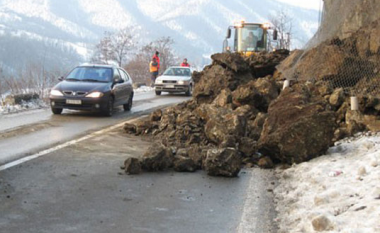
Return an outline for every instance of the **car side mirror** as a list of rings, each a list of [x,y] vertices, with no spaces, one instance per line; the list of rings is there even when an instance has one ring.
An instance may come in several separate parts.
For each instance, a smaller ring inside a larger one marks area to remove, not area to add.
[[[59,77],[58,79],[59,81],[63,81],[64,79],[63,75],[62,77]]]
[[[278,31],[276,30],[274,30],[273,35],[273,40],[277,40],[278,35]]]
[[[124,80],[120,78],[115,78],[114,81],[114,83],[118,84],[123,83],[124,83]]]

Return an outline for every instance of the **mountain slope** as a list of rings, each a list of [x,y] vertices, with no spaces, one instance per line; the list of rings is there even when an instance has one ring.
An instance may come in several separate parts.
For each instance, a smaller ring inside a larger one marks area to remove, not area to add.
[[[309,39],[317,28],[318,11],[294,7],[274,0],[237,0],[233,1],[213,0],[179,0],[175,1],[167,0],[132,0],[128,1],[116,0],[68,0],[64,1],[52,0],[0,0],[0,45],[4,52],[0,57],[0,61],[8,67],[17,69],[29,62],[30,56],[19,56],[18,62],[7,59],[8,55],[14,53],[14,45],[10,48],[4,47],[1,41],[15,40],[21,46],[26,46],[20,41],[28,41],[28,47],[18,48],[27,52],[35,43],[37,48],[34,61],[49,60],[52,51],[64,58],[62,65],[69,66],[89,58],[87,51],[100,39],[104,31],[114,31],[128,26],[137,25],[141,28],[138,39],[141,45],[163,36],[171,36],[175,42],[174,47],[180,55],[186,56],[193,60],[199,60],[221,50],[222,44],[227,27],[237,20],[244,19],[251,22],[267,22],[269,15],[286,8],[289,15],[293,16],[295,29],[294,44],[299,47]],[[54,65],[60,65],[59,61]]]

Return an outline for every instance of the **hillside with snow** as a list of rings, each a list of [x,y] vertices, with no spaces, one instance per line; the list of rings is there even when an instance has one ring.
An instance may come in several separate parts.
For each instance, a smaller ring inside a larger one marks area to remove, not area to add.
[[[318,11],[289,5],[277,0],[237,0],[233,1],[213,0],[179,0],[175,1],[163,0],[132,0],[128,1],[116,0],[68,0],[64,1],[54,0],[0,0],[0,60],[3,68],[13,71],[26,65],[31,61],[44,65],[65,66],[69,67],[78,63],[89,59],[93,46],[102,36],[105,31],[113,31],[130,26],[139,26],[140,30],[138,41],[143,44],[164,36],[170,36],[175,42],[174,46],[179,55],[186,56],[191,60],[197,60],[202,63],[202,57],[207,57],[213,53],[221,51],[223,41],[227,27],[237,20],[244,19],[251,22],[267,22],[270,15],[284,9],[294,18],[294,36],[293,45],[300,48],[316,31],[318,24]]]

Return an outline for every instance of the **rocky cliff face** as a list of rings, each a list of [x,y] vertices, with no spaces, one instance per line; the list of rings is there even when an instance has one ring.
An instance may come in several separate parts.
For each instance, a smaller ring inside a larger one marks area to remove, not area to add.
[[[336,37],[343,39],[350,37],[354,33],[361,28],[366,26],[379,19],[380,19],[380,4],[379,0],[342,0],[338,1],[334,0],[324,0],[324,11],[321,26],[319,30],[311,44],[319,43],[331,38]]]

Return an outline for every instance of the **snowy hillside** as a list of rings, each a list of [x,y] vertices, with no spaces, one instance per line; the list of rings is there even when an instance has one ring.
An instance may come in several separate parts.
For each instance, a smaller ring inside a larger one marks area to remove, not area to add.
[[[68,0],[64,1],[54,0],[0,0],[0,47],[1,52],[0,61],[7,67],[12,67],[16,69],[24,64],[30,56],[23,56],[23,52],[27,52],[27,48],[32,49],[36,61],[49,59],[54,61],[60,57],[64,59],[68,66],[90,57],[87,51],[102,36],[104,31],[112,31],[134,25],[139,25],[141,29],[139,41],[145,43],[163,36],[171,36],[175,42],[175,47],[179,54],[188,57],[192,60],[220,51],[227,27],[237,20],[243,19],[253,22],[267,22],[269,15],[285,8],[294,19],[294,45],[300,47],[311,37],[317,28],[318,11],[296,7],[274,0],[237,0],[233,1],[215,0],[179,0],[175,1],[167,0],[132,0],[128,1],[116,0]],[[51,51],[61,51],[59,56],[52,56]],[[33,43],[37,45],[38,50],[33,49]],[[14,44],[9,47],[5,45],[12,42]],[[16,46],[16,42],[21,44]]]

